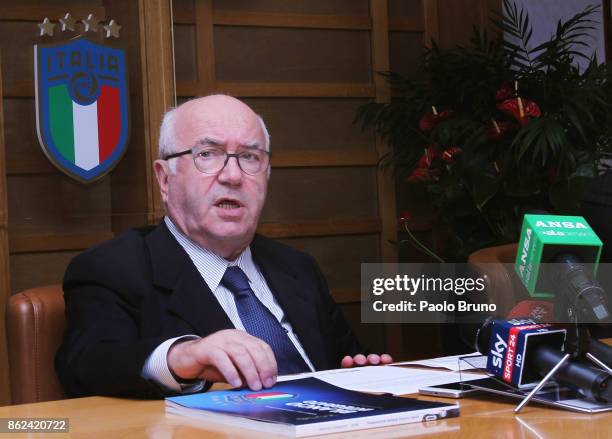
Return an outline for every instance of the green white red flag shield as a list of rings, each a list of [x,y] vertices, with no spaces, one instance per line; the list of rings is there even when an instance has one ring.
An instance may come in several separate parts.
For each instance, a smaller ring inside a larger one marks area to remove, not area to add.
[[[34,46],[37,133],[43,151],[56,167],[77,180],[87,183],[98,179],[110,172],[124,154],[129,136],[128,97],[127,71],[124,51],[94,43],[84,38],[79,38],[66,43]]]

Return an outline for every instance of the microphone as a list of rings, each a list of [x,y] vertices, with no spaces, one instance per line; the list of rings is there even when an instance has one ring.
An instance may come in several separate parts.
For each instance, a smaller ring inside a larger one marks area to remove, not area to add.
[[[600,341],[593,338],[589,338],[588,342],[587,351],[609,367],[612,368],[612,347]]]
[[[552,283],[561,299],[565,304],[565,308],[571,306],[583,320],[599,322],[608,322],[610,319],[610,313],[607,307],[606,293],[597,280],[593,278],[592,274],[584,268],[580,260],[574,253],[558,253],[553,260],[556,269],[550,274],[552,277]]]
[[[515,271],[533,299],[548,299],[555,298],[557,319],[571,323],[609,322],[612,317],[607,307],[606,293],[594,277],[603,244],[583,217],[575,216],[565,216],[534,214],[525,214],[515,262]],[[584,264],[590,264],[593,268],[587,269]]]
[[[563,358],[562,349],[566,333],[565,329],[555,329],[549,324],[542,324],[530,319],[521,319],[499,320],[489,317],[477,329],[474,339],[474,347],[482,354],[487,356],[487,370],[496,377],[520,389],[532,387]],[[612,377],[606,372],[575,361],[571,361],[560,367],[555,376],[555,380],[559,383],[579,390],[589,398],[612,403]]]
[[[606,372],[602,370],[594,368],[580,362],[569,361],[558,370],[554,377],[555,381],[561,384],[580,390],[583,394],[589,398],[605,402],[612,402],[612,377]],[[564,358],[560,351],[545,345],[537,348],[534,355],[530,357],[528,367],[539,371],[542,377]]]
[[[521,318],[528,318],[538,322],[549,322],[553,321],[554,306],[552,302],[546,301],[525,300],[520,302],[510,311],[506,317],[507,320]],[[612,347],[592,337],[587,338],[585,352],[590,353],[609,367],[612,367]]]

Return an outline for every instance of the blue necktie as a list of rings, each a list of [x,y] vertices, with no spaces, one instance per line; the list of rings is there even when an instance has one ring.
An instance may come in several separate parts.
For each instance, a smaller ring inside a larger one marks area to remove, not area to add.
[[[289,338],[285,330],[274,316],[258,299],[249,285],[248,279],[244,272],[237,266],[229,266],[220,282],[233,293],[236,307],[243,325],[248,333],[263,340],[270,345],[276,357],[278,368],[278,373],[282,375],[310,371],[304,360]]]

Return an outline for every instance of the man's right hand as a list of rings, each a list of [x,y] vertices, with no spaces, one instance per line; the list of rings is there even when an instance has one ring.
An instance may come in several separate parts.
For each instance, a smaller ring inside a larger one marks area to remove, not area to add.
[[[270,388],[275,384],[277,376],[277,366],[274,354],[270,346],[260,339],[252,336],[245,331],[234,329],[229,329],[216,332],[204,338],[177,343],[169,349],[167,359],[169,368],[178,378],[189,379],[199,378],[214,382],[224,381],[235,387],[239,387],[246,383],[252,390],[257,391],[264,387]]]

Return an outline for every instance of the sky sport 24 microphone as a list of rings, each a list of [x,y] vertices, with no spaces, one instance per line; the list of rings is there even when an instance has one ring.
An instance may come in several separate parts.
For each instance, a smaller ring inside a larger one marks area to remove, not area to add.
[[[557,320],[574,323],[599,323],[611,321],[611,315],[607,305],[606,293],[594,277],[601,253],[602,243],[583,217],[529,214],[524,216],[524,220],[515,263],[515,271],[532,298],[554,299]]]
[[[480,353],[487,356],[487,369],[491,374],[520,389],[531,387],[539,381],[540,375],[537,370],[527,369],[525,360],[529,355],[533,355],[535,348],[544,345],[549,346],[560,351],[565,341],[566,333],[565,329],[553,329],[552,325],[539,323],[531,319],[520,318],[507,320],[488,318],[481,326],[477,334],[476,347]]]
[[[563,359],[562,349],[565,336],[565,329],[555,329],[549,324],[542,324],[530,319],[497,320],[490,316],[479,328],[475,337],[475,347],[482,354],[487,356],[487,370],[497,378],[520,389],[533,387],[545,375]],[[555,375],[555,379],[558,383],[579,390],[589,398],[612,403],[612,377],[606,372],[578,362],[570,361],[561,366]]]
[[[612,368],[612,347],[593,338],[589,338],[587,348],[587,352],[593,355],[607,366],[607,367]]]

